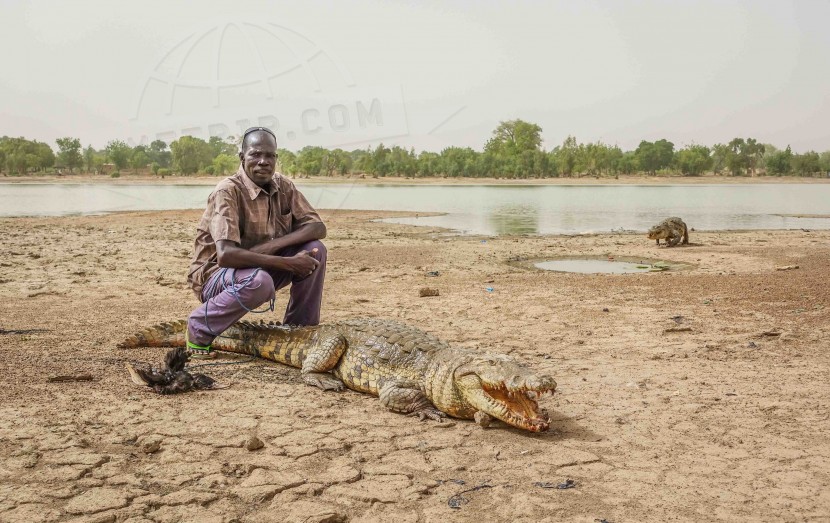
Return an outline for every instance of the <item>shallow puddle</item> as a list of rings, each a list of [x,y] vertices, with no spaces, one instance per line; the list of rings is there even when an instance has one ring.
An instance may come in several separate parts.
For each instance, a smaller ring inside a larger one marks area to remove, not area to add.
[[[659,272],[690,268],[690,266],[683,264],[672,263],[660,260],[611,259],[606,259],[586,257],[566,258],[532,262],[532,266],[538,269],[550,271],[589,274],[617,274]]]

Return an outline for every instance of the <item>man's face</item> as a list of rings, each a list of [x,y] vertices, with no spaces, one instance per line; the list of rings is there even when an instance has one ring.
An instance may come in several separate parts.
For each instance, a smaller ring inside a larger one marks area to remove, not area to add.
[[[244,171],[249,178],[257,185],[261,187],[267,186],[271,180],[275,170],[277,155],[277,148],[276,141],[270,134],[259,131],[248,135],[243,151],[239,153]]]

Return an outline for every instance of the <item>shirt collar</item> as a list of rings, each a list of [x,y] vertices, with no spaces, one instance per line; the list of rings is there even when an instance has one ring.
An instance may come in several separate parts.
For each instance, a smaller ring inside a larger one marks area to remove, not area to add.
[[[262,192],[272,196],[279,191],[279,185],[277,180],[280,173],[275,173],[267,190],[262,188],[253,182],[246,174],[241,166],[240,167],[235,175],[240,179],[248,194],[251,200],[254,200]]]

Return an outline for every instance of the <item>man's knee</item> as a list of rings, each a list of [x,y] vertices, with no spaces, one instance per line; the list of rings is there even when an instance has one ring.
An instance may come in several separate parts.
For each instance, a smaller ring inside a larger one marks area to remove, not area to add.
[[[247,302],[246,305],[255,307],[272,299],[275,293],[273,278],[264,270],[258,270],[250,276],[248,281],[241,286],[238,292],[246,297],[242,302]]]
[[[318,261],[325,262],[327,257],[327,250],[324,244],[319,240],[314,240],[307,243],[304,249],[313,255],[312,256],[318,260]],[[312,251],[317,248],[317,253]]]

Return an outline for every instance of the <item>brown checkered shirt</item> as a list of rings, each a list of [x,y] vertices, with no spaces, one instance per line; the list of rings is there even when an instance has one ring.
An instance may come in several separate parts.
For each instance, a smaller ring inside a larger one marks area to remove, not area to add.
[[[230,240],[247,249],[271,239],[283,236],[308,223],[322,221],[316,211],[290,180],[276,172],[267,190],[255,185],[240,167],[236,174],[221,181],[208,198],[207,206],[198,225],[194,248],[194,255],[188,275],[188,281],[197,297],[201,300],[201,292],[204,285],[218,268],[215,241]]]

